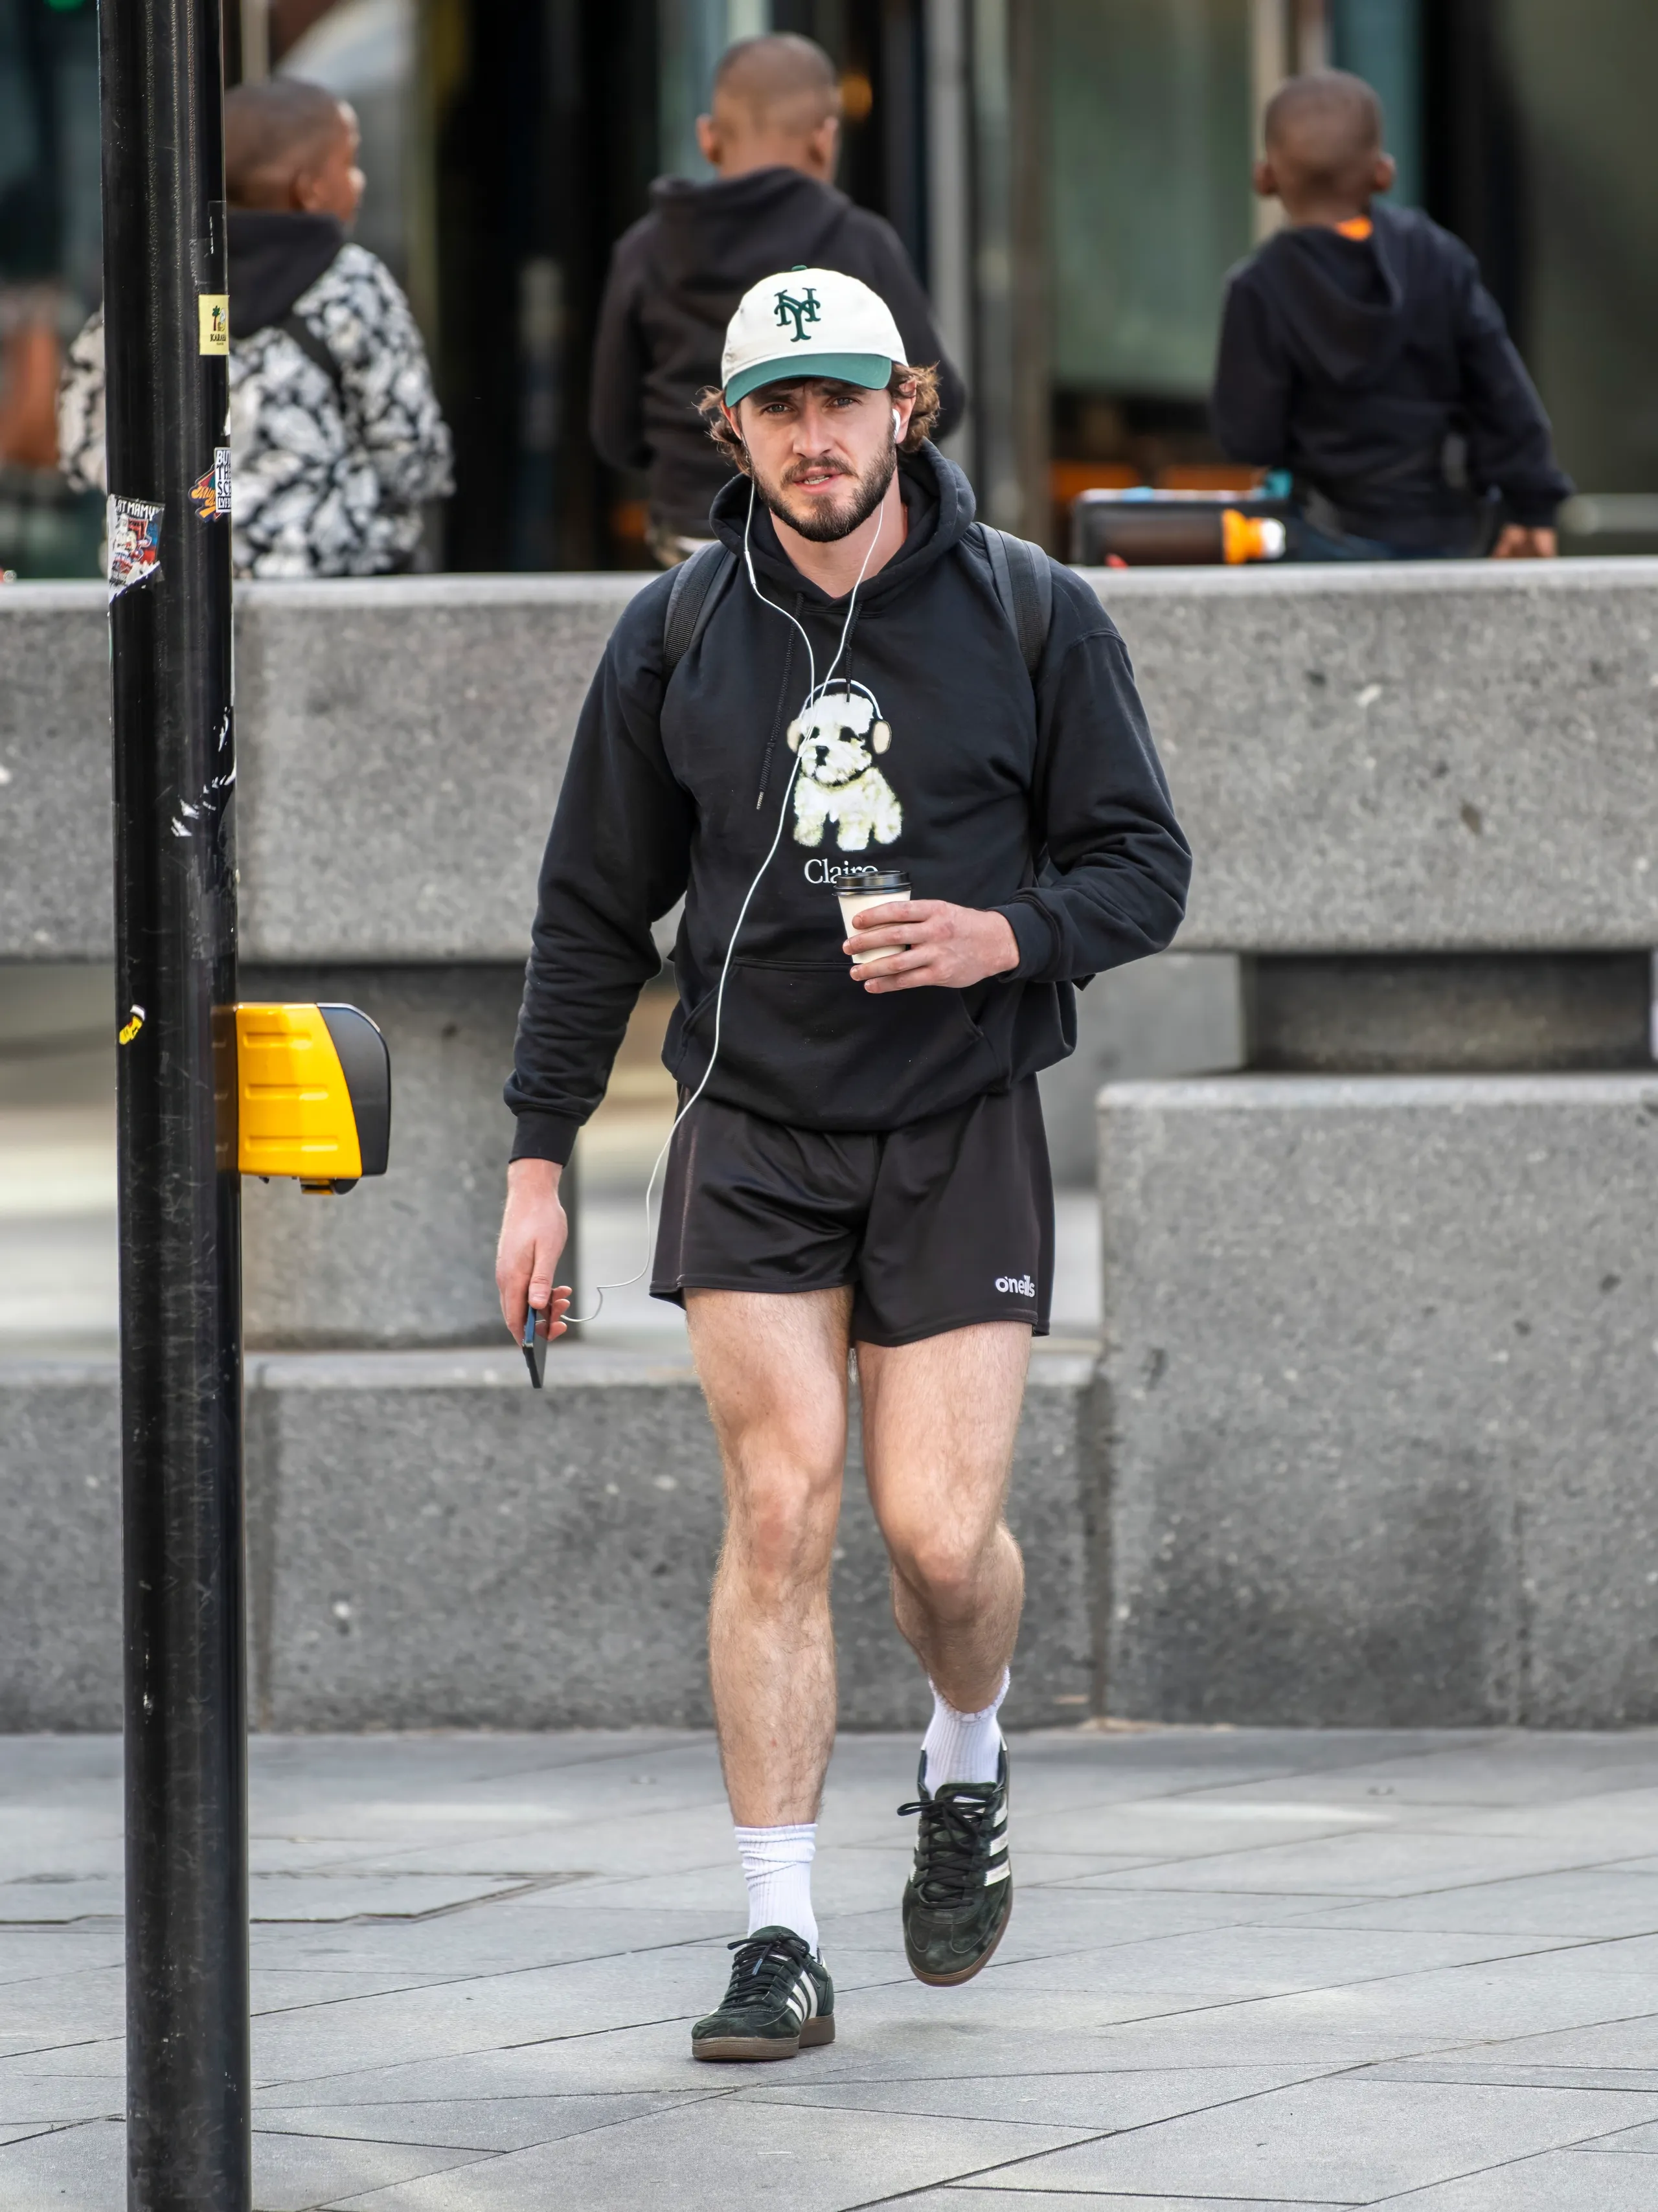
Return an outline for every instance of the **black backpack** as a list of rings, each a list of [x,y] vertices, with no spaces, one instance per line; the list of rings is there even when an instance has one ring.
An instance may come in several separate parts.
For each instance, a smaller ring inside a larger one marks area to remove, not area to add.
[[[997,599],[1019,643],[1022,659],[1033,682],[1047,641],[1052,616],[1052,569],[1045,550],[994,526],[975,521],[967,535],[976,535],[988,558]],[[725,586],[736,570],[736,558],[724,545],[714,541],[700,547],[676,568],[667,600],[663,629],[664,676],[668,678],[699,638]]]

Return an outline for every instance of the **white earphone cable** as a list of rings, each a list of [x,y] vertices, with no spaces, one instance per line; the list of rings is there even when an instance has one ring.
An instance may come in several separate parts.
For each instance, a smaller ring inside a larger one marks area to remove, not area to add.
[[[591,1314],[564,1316],[566,1326],[588,1325],[600,1317],[607,1290],[630,1287],[640,1281],[650,1267],[652,1256],[652,1203],[658,1177],[680,1124],[701,1097],[717,1063],[722,1034],[724,996],[736,943],[753,900],[780,846],[804,748],[797,748],[785,786],[772,841],[743,898],[728,942],[716,994],[713,1037],[709,1060],[701,1080],[677,1114],[652,1167],[644,1197],[645,1256],[639,1269],[629,1278],[595,1285],[597,1302]],[[756,497],[753,475],[743,541],[743,559],[751,586],[757,599],[792,623],[805,644],[808,660],[808,690],[795,719],[808,711],[826,691],[847,647],[858,592],[884,527],[885,494],[877,513],[877,524],[849,598],[847,612],[837,651],[820,684],[817,681],[811,640],[803,625],[785,608],[765,597],[756,580],[749,542]]]

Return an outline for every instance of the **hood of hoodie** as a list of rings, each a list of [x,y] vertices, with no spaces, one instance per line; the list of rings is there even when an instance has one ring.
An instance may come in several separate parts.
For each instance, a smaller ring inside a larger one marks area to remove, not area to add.
[[[1411,318],[1409,283],[1411,218],[1385,206],[1373,208],[1371,236],[1357,241],[1320,225],[1296,226],[1281,230],[1259,252],[1256,275],[1263,291],[1283,307],[1285,320],[1317,373],[1337,385],[1362,389],[1387,376],[1411,331]]]
[[[876,607],[905,592],[957,546],[976,518],[974,492],[963,471],[928,441],[914,455],[900,455],[898,473],[907,525],[905,543],[887,562],[858,587],[859,610]],[[782,549],[769,508],[756,496],[752,498],[750,480],[739,476],[723,486],[714,501],[710,518],[716,537],[741,561],[746,531],[757,576],[780,591],[824,609],[844,605],[802,574]]]
[[[298,300],[332,264],[345,242],[345,230],[336,217],[319,214],[238,210],[229,212],[227,228],[230,327],[234,337],[245,339],[282,320]]]
[[[816,264],[844,221],[851,204],[838,190],[791,167],[772,167],[703,182],[675,178],[659,179],[651,188],[651,203],[660,223],[655,256],[658,268],[670,285],[721,294],[747,289],[758,259],[768,269]],[[770,233],[777,238],[776,253],[769,258],[760,252],[760,243]]]

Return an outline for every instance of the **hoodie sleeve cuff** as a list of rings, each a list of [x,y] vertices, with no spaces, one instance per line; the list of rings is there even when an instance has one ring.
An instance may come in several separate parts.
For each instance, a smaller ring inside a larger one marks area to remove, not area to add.
[[[1037,903],[1022,898],[994,908],[1009,921],[1017,943],[1020,955],[1016,967],[1003,972],[998,980],[1029,981],[1049,969],[1055,953],[1055,936],[1049,917]]]
[[[515,1133],[510,1155],[511,1161],[527,1158],[546,1160],[563,1166],[569,1162],[581,1125],[574,1117],[525,1109],[517,1115]]]
[[[1503,500],[1502,513],[1503,520],[1525,528],[1552,528],[1556,526],[1557,510],[1563,501],[1557,494],[1523,494],[1506,493]]]

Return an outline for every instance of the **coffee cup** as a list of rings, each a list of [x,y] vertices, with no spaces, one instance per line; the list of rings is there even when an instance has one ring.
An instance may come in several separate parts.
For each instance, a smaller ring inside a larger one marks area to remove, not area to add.
[[[876,907],[908,902],[912,896],[909,875],[900,871],[886,871],[863,875],[834,885],[847,939],[856,940],[854,917]],[[854,955],[854,964],[870,964],[890,957],[905,947],[883,945]]]

